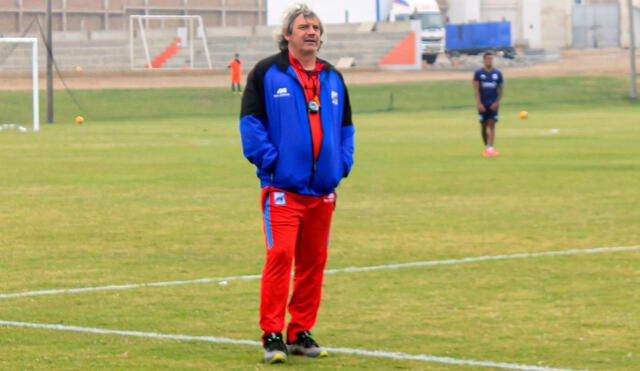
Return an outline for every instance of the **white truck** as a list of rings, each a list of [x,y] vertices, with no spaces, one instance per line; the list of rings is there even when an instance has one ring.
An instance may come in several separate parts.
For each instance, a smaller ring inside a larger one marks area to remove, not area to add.
[[[441,12],[436,0],[389,0],[393,2],[389,14],[389,21],[421,20],[421,43],[423,60],[432,65],[436,61],[438,54],[444,53],[444,39],[445,31]]]

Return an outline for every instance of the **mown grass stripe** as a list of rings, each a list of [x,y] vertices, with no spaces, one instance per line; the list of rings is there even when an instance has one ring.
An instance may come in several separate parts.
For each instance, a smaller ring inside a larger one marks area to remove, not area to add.
[[[461,264],[486,261],[493,261],[513,259],[520,259],[542,257],[571,255],[601,253],[640,250],[640,246],[623,246],[619,247],[604,247],[588,249],[574,249],[554,251],[530,253],[518,253],[487,256],[469,257],[458,259],[453,259],[429,261],[423,261],[383,265],[360,267],[350,267],[325,270],[325,274],[330,274],[364,272],[379,270],[432,266]],[[260,279],[261,275],[255,274],[212,278],[205,278],[190,280],[155,282],[135,284],[112,285],[76,288],[44,290],[4,294],[0,294],[0,299],[5,299],[22,297],[79,293],[88,292],[118,290],[125,290],[149,287],[159,287],[228,281],[249,280]]]
[[[222,337],[204,336],[196,336],[177,334],[165,334],[150,332],[115,330],[63,325],[8,321],[0,320],[0,325],[10,327],[16,327],[42,329],[88,333],[104,335],[113,335],[148,338],[162,339],[184,341],[194,341],[227,344],[237,345],[262,346],[261,342],[249,340],[240,340]],[[341,348],[332,348],[328,347],[327,350],[331,353],[339,353],[343,354],[417,361],[436,363],[450,364],[508,369],[513,370],[536,371],[574,371],[570,369],[553,368],[529,365],[499,362],[470,360],[436,356],[424,354],[418,355],[403,353],[361,349]]]

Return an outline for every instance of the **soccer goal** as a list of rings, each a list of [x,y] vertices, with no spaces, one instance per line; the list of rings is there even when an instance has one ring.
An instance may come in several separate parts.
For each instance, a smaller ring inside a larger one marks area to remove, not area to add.
[[[28,62],[31,61],[32,83],[32,131],[39,131],[39,89],[38,66],[38,39],[34,37],[0,37],[0,46],[2,46],[2,52],[0,55],[0,64],[9,68],[6,62],[10,60],[16,65],[9,69],[24,69]],[[25,51],[20,49],[25,46],[31,46],[31,53],[25,53],[25,55],[20,54]],[[13,56],[16,58],[11,58]]]
[[[212,69],[211,60],[205,30],[201,16],[195,15],[131,15],[129,19],[129,37],[130,63],[131,69],[184,69],[205,68]]]

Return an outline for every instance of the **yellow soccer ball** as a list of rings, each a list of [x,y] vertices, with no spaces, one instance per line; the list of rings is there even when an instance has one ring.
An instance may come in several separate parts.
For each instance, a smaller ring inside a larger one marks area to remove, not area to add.
[[[528,112],[526,111],[522,111],[519,113],[519,117],[522,119],[527,119],[528,117]]]
[[[81,116],[76,116],[75,119],[75,123],[79,125],[83,123],[85,119]]]

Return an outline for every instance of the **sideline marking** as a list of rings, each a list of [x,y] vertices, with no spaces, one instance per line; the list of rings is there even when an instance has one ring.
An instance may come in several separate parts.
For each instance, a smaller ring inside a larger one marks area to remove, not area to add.
[[[195,336],[176,334],[163,334],[151,332],[128,331],[104,329],[62,325],[7,321],[0,320],[0,325],[4,326],[43,329],[99,334],[115,335],[148,338],[167,339],[185,341],[194,341],[226,344],[256,346],[262,346],[261,342],[249,340],[239,340],[222,337],[204,336]],[[420,361],[426,362],[452,364],[498,368],[514,370],[533,371],[575,371],[570,369],[562,369],[520,364],[498,362],[470,360],[436,356],[424,354],[417,355],[398,352],[374,351],[362,349],[340,348],[333,348],[327,347],[328,352],[365,356]]]
[[[363,272],[387,269],[394,269],[431,266],[460,264],[485,261],[489,261],[532,258],[539,257],[556,256],[613,252],[640,250],[640,246],[625,246],[621,247],[605,247],[586,249],[574,249],[554,251],[530,253],[521,253],[474,257],[468,257],[457,259],[426,261],[362,267],[350,267],[325,270],[325,274],[335,274],[342,273]],[[160,287],[224,281],[249,280],[260,279],[261,275],[257,274],[255,275],[247,275],[211,278],[204,278],[191,280],[156,282],[136,284],[131,284],[100,286],[78,288],[43,290],[4,294],[0,294],[0,299],[4,299],[20,297],[50,295],[115,290],[124,290],[149,287]]]

